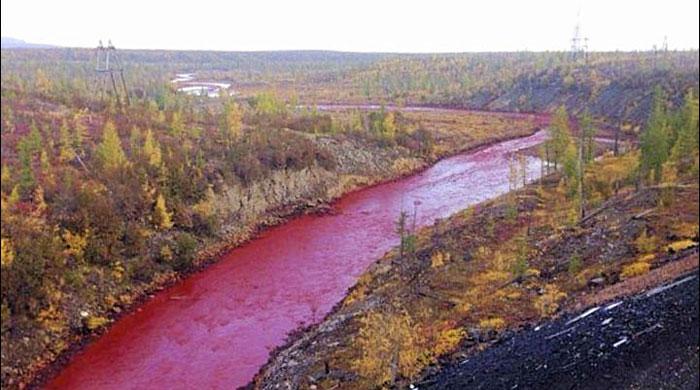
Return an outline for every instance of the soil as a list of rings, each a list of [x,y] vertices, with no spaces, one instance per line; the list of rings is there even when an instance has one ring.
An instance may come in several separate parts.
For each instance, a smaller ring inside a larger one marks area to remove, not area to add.
[[[614,300],[578,313],[564,316],[550,323],[531,328],[500,339],[494,346],[468,359],[451,363],[438,373],[417,384],[420,389],[578,389],[632,388],[637,389],[697,389],[699,385],[698,336],[698,270],[680,277],[676,281],[621,300]],[[581,320],[576,320],[580,315],[597,310]],[[670,287],[660,292],[662,286]]]

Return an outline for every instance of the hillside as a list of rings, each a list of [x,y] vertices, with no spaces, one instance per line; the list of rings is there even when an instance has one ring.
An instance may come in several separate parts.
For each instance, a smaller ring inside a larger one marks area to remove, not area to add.
[[[57,46],[43,44],[39,44],[27,42],[23,40],[10,37],[0,37],[0,48],[3,49],[31,48],[52,48]]]
[[[672,281],[697,267],[698,225],[697,174],[675,183],[637,189],[624,183],[625,170],[634,168],[635,155],[619,157],[608,156],[592,164],[587,174],[592,190],[587,194],[597,205],[582,219],[577,218],[576,203],[566,196],[566,180],[556,173],[499,199],[470,208],[417,233],[415,248],[402,256],[398,248],[376,262],[322,322],[292,336],[287,345],[277,350],[249,387],[270,390],[283,383],[293,388],[371,388],[384,385],[406,389],[409,385],[463,388],[474,383],[491,383],[485,388],[501,388],[496,383],[533,383],[538,380],[565,388],[569,376],[546,376],[531,372],[537,361],[568,357],[566,350],[527,353],[524,361],[492,357],[507,354],[512,342],[530,342],[535,325],[545,326],[549,335],[565,329],[558,317],[568,320],[587,309]],[[697,296],[675,297],[681,301],[665,315],[664,328],[683,329],[686,337],[669,338],[669,351],[681,351],[688,341],[697,343],[697,333],[675,314],[695,309],[697,323]],[[656,317],[642,318],[637,326],[632,318],[614,326],[641,333]],[[596,376],[586,376],[585,361],[575,373],[581,386],[595,387]],[[519,376],[520,365],[527,364],[528,376]],[[478,369],[479,374],[471,374],[462,364]],[[531,342],[527,348],[545,348]],[[584,332],[581,337],[595,337]],[[610,361],[620,361],[614,354]]]

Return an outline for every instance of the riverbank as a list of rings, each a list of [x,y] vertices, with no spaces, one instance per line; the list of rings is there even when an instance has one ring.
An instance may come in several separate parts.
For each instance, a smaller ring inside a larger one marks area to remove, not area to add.
[[[537,127],[527,120],[520,125],[510,120],[497,125],[492,121],[478,120],[479,126],[490,126],[493,131],[482,139],[477,127],[462,128],[460,133],[452,134],[450,129],[443,129],[442,134],[461,137],[461,142],[447,144],[447,140],[437,139],[436,144],[445,146],[430,159],[419,164],[394,164],[402,158],[402,154],[386,154],[378,150],[371,153],[373,160],[356,159],[352,164],[346,163],[340,167],[345,173],[339,176],[325,174],[317,175],[323,181],[313,181],[306,177],[299,177],[300,183],[326,183],[321,185],[323,196],[317,191],[308,192],[313,196],[288,197],[289,189],[284,190],[279,186],[289,181],[278,180],[267,186],[269,193],[274,195],[264,197],[269,200],[288,201],[296,198],[297,202],[281,207],[254,207],[253,209],[270,210],[257,217],[251,218],[252,224],[248,225],[240,224],[240,218],[234,222],[235,229],[227,241],[207,244],[207,250],[201,253],[193,268],[160,280],[147,288],[136,292],[130,304],[118,303],[118,310],[107,314],[108,319],[116,320],[132,314],[154,298],[153,295],[166,287],[175,285],[186,276],[201,270],[216,262],[223,253],[257,236],[265,227],[274,226],[294,216],[328,209],[329,202],[338,197],[381,182],[391,181],[403,176],[425,169],[427,165],[464,149],[477,148],[515,136],[523,136],[536,131]],[[97,340],[107,327],[89,334],[78,335],[73,346],[34,383],[39,384],[55,373],[88,343]],[[342,153],[348,156],[365,154],[358,152],[361,146],[349,140],[338,143],[327,137],[311,136],[313,140],[329,148],[337,157]],[[226,203],[216,208],[224,211],[227,204],[239,204],[224,197],[217,202]],[[375,162],[367,163],[382,157],[384,162],[379,165]],[[363,177],[359,172],[366,173]],[[227,213],[234,214],[230,209]]]
[[[697,184],[668,185],[639,191],[623,186],[625,174],[616,178],[610,173],[633,168],[637,157],[633,156],[609,157],[594,163],[587,178],[598,189],[589,194],[589,217],[578,223],[575,204],[565,196],[567,187],[560,185],[560,176],[555,175],[495,200],[470,208],[419,232],[414,251],[402,257],[396,249],[375,263],[322,322],[292,336],[284,347],[277,349],[249,387],[257,389],[272,389],[282,384],[291,388],[315,387],[320,389],[369,388],[383,384],[402,388],[435,374],[443,364],[465,360],[503,339],[504,335],[560,315],[565,308],[578,307],[609,287],[634,282],[638,276],[663,267],[697,251]],[[622,188],[617,195],[605,192],[605,188],[618,185]],[[670,272],[667,278],[678,276]]]

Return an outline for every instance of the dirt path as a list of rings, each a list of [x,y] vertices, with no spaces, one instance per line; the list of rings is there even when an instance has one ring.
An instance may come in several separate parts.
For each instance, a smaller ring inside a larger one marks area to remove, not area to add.
[[[635,296],[591,307],[576,314],[565,316],[548,324],[532,328],[501,339],[498,344],[475,356],[448,366],[436,375],[418,384],[418,388],[453,389],[597,389],[615,388],[656,389],[662,388],[698,389],[698,271],[696,270],[669,283],[663,284]]]

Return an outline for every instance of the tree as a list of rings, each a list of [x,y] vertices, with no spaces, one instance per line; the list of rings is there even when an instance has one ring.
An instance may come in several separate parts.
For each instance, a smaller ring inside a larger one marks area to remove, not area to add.
[[[10,239],[8,238],[2,238],[0,241],[0,262],[3,267],[11,265],[14,260],[15,256],[14,248]]]
[[[400,240],[400,257],[403,257],[405,253],[412,254],[415,250],[415,243],[416,237],[409,228],[408,223],[408,213],[402,210],[395,224],[396,232],[399,236]],[[417,204],[414,209],[414,213],[413,230],[415,230],[416,219],[417,209]]]
[[[363,379],[370,381],[367,385],[371,387],[388,383],[393,384],[399,375],[408,378],[418,373],[421,367],[418,363],[421,340],[417,331],[411,320],[411,317],[402,311],[394,309],[371,311],[360,319],[360,329],[357,341],[363,354],[353,362],[352,366]]]
[[[19,179],[18,184],[20,193],[24,196],[28,196],[33,190],[36,183],[32,164],[33,162],[31,141],[25,136],[18,144],[18,157],[20,165]]]
[[[554,164],[554,169],[558,169],[558,164],[562,162],[564,158],[571,141],[570,138],[569,117],[565,107],[561,105],[555,112],[550,129],[550,140],[547,141],[551,152],[551,157]]]
[[[41,94],[46,94],[49,92],[51,85],[50,81],[42,69],[36,69],[34,87],[36,91]]]
[[[168,212],[165,201],[165,199],[162,194],[159,194],[156,200],[152,220],[153,222],[159,229],[164,230],[170,229],[173,225],[172,218],[172,213]]]
[[[405,239],[407,232],[407,222],[408,214],[406,211],[402,210],[400,213],[398,218],[395,224],[396,226],[396,232],[399,236],[400,240],[400,256],[402,259],[404,254],[405,248]]]
[[[121,141],[113,124],[108,121],[104,126],[102,142],[97,146],[96,153],[104,169],[109,170],[116,170],[125,166],[128,162],[121,145]]]
[[[71,161],[76,156],[71,139],[71,134],[66,121],[64,120],[61,125],[59,131],[59,159],[64,162]]]
[[[171,133],[174,137],[180,138],[184,132],[184,125],[180,111],[174,111],[172,114],[170,127]]]
[[[72,144],[73,150],[77,153],[81,152],[87,130],[82,121],[83,116],[81,113],[77,113],[73,118],[73,123]]]
[[[692,91],[689,91],[685,98],[685,103],[682,112],[682,120],[679,124],[678,135],[671,152],[671,160],[675,163],[679,174],[686,172],[692,167],[694,162],[698,160],[698,98],[694,97]]]
[[[159,166],[162,162],[162,157],[161,148],[158,142],[154,138],[151,130],[149,128],[146,132],[145,138],[142,150],[148,161],[150,165],[155,166],[153,167]]]
[[[652,113],[646,126],[640,138],[640,173],[642,179],[647,178],[652,172],[654,183],[660,183],[662,176],[662,171],[663,165],[668,158],[668,135],[670,132],[664,107],[665,103],[661,90],[657,88],[654,93]]]
[[[382,123],[382,130],[384,137],[389,140],[393,140],[396,136],[397,128],[395,121],[395,116],[393,112],[389,111],[384,116]]]
[[[35,122],[32,121],[29,134],[26,137],[26,142],[29,149],[31,153],[35,153],[39,152],[42,148],[42,138],[41,132],[37,126]]]
[[[242,122],[242,112],[237,104],[228,99],[224,104],[224,108],[221,121],[220,128],[226,147],[230,148],[235,140],[236,140],[241,136]]]
[[[582,152],[583,162],[587,164],[593,160],[595,151],[594,148],[594,140],[597,130],[593,123],[592,118],[589,112],[586,109],[579,119],[580,127],[579,143],[581,144]]]

